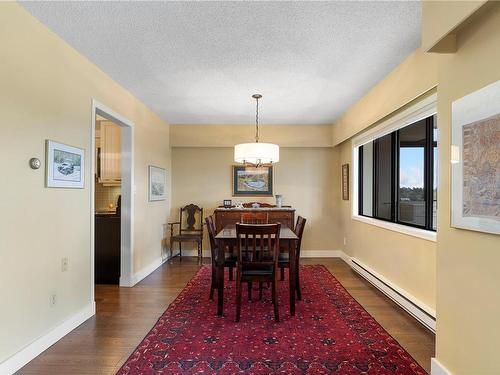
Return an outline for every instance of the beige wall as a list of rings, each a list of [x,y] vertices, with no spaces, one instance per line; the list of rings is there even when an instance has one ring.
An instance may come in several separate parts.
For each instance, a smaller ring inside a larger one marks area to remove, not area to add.
[[[431,309],[435,310],[436,302],[436,243],[354,220],[351,218],[352,208],[352,200],[347,201],[340,201],[340,216],[342,232],[346,239],[346,245],[343,250],[350,256],[355,257],[426,305]],[[340,150],[340,164],[348,163],[352,166],[352,143],[348,141],[337,146]],[[351,173],[351,186],[353,186]]]
[[[307,218],[306,229],[304,233],[303,250],[340,250],[340,241],[337,216],[339,202],[340,180],[338,164],[338,152],[330,148],[280,148],[280,162],[274,166],[274,194],[283,194],[285,203],[297,209],[296,213]],[[198,148],[190,147],[188,148],[172,148],[173,191],[172,200],[172,219],[178,219],[178,209],[189,202],[203,206],[205,216],[211,214],[216,207],[222,204],[223,199],[246,202],[256,200],[264,202],[275,203],[275,198],[232,197],[232,180],[233,148]],[[204,249],[209,249],[207,241],[205,241]]]
[[[0,166],[3,176],[0,198],[0,302],[0,363],[91,303],[90,233],[91,213],[90,181],[91,101],[94,98],[135,123],[135,226],[134,273],[139,271],[160,257],[162,226],[169,214],[169,201],[152,203],[147,202],[147,164],[163,166],[170,170],[169,127],[140,102],[46,28],[15,3],[1,3],[0,8],[0,111],[1,115]],[[40,157],[44,166],[45,142],[47,138],[86,149],[85,189],[49,189],[44,187],[44,168],[32,171],[27,164],[30,157]],[[64,256],[69,258],[69,271],[61,273],[61,260]],[[50,308],[49,298],[52,293],[57,293],[57,304]]]
[[[342,249],[349,255],[356,258],[433,310],[436,308],[436,242],[430,241],[385,229],[361,222],[352,219],[352,199],[348,201],[340,201],[339,217],[342,237],[346,236],[346,244]],[[359,101],[346,111],[333,125],[333,141],[340,154],[339,167],[346,162],[352,166],[352,148],[351,137],[360,134],[365,130],[376,125],[381,121],[396,114],[409,105],[435,92],[438,74],[437,56],[426,54],[422,50],[417,50]],[[351,174],[351,196],[353,183]]]
[[[424,0],[422,3],[422,46],[423,51],[448,52],[454,52],[456,49],[456,30],[462,23],[487,2],[487,0],[461,1],[444,1]]]
[[[172,147],[232,147],[236,144],[241,143],[253,142],[255,138],[255,125],[172,125],[170,129]],[[333,146],[332,139],[332,125],[259,125],[260,142],[279,142],[280,147],[329,147]]]
[[[437,56],[425,54],[422,50],[418,49],[408,57],[386,77],[369,91],[366,95],[351,107],[339,118],[335,122],[333,126],[333,145],[337,145],[358,133],[427,92],[437,85]]]
[[[465,230],[450,228],[450,158],[451,126],[451,105],[453,101],[500,79],[500,3],[496,3],[493,7],[461,32],[457,38],[457,54],[440,56],[438,100],[438,113],[441,138],[440,167],[440,187],[438,195],[438,215],[439,230],[437,254],[437,359],[442,363],[454,374],[485,374],[489,375],[500,374],[500,358],[498,354],[500,346],[500,274],[499,270],[500,258],[500,236]]]

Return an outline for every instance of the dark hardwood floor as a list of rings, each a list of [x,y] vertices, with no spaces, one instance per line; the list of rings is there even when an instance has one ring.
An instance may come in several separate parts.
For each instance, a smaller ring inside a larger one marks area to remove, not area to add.
[[[97,314],[51,347],[20,370],[18,374],[94,374],[114,374],[119,368],[198,269],[198,262],[194,259],[183,258],[182,264],[177,259],[165,264],[133,288],[120,288],[116,286],[96,286]],[[435,354],[435,336],[380,292],[351,270],[341,259],[330,258],[328,259],[303,259],[302,264],[324,264],[358,302],[430,373],[430,358]]]

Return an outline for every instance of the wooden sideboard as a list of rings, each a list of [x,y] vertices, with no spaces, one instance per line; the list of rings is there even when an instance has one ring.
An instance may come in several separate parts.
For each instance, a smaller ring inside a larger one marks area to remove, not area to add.
[[[233,225],[241,221],[241,214],[245,212],[268,212],[268,219],[269,223],[275,223],[279,222],[293,230],[295,223],[295,209],[283,207],[282,208],[272,207],[263,207],[259,208],[217,208],[214,212],[217,232],[221,231],[226,225]]]

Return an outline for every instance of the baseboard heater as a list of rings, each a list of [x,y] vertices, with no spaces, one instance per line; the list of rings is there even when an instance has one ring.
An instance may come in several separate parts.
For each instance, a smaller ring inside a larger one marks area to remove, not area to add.
[[[411,298],[400,291],[388,281],[384,280],[372,270],[354,258],[350,258],[350,263],[352,269],[378,289],[402,308],[428,329],[434,333],[436,330],[436,318],[431,309],[423,305],[423,303],[416,303],[415,299]]]

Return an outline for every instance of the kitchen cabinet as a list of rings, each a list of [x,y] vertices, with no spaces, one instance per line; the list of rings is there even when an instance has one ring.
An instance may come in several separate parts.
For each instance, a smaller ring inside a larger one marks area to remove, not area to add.
[[[95,284],[119,284],[120,272],[121,234],[120,216],[109,214],[95,214],[95,254],[94,258],[95,264]]]
[[[121,127],[108,121],[101,121],[99,134],[100,138],[99,142],[100,146],[99,157],[99,182],[106,184],[121,184],[121,146],[122,142],[121,131]]]

